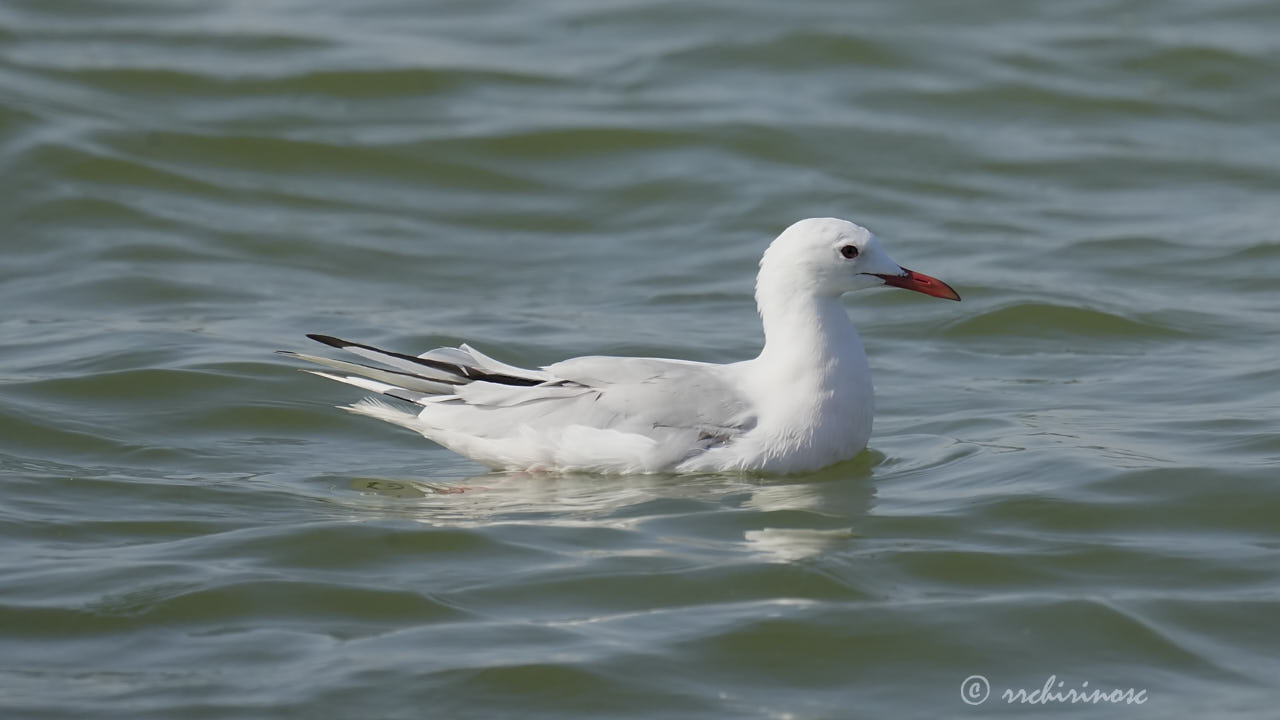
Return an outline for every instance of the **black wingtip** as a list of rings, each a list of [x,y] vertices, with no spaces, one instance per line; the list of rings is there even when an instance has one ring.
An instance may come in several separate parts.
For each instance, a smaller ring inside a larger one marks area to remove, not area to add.
[[[353,344],[335,337],[321,334],[306,334],[307,338],[333,347],[341,349]]]

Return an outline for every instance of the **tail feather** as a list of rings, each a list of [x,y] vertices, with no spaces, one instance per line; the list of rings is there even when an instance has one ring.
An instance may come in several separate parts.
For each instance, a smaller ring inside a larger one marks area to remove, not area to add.
[[[425,403],[428,398],[434,397],[434,394],[410,390],[363,377],[351,376],[342,376],[323,371],[307,370],[306,372],[332,380],[412,403],[421,405]]]
[[[355,414],[370,417],[403,427],[417,432],[421,432],[416,415],[397,408],[385,402],[372,398],[367,398],[341,408]]]
[[[447,382],[404,371],[385,369],[359,363],[355,363],[288,351],[277,351],[278,353],[347,373],[351,373],[384,382],[390,385],[431,394],[452,394],[457,383]]]
[[[383,367],[288,351],[277,351],[284,355],[319,365],[336,372],[308,370],[312,374],[393,398],[423,406],[439,403],[464,402],[459,396],[465,387],[469,394],[481,393],[478,397],[496,394],[499,399],[505,398],[504,391],[512,391],[519,387],[543,386],[560,394],[568,392],[546,371],[524,369],[497,361],[465,345],[455,348],[438,348],[416,356],[386,350],[325,335],[309,334],[309,338],[378,363]],[[346,409],[415,429],[421,429],[404,418],[416,419],[416,415],[397,410],[386,404],[368,400]]]
[[[474,388],[508,386],[527,387],[538,386],[554,379],[542,370],[529,370],[495,360],[465,345],[458,347],[438,347],[419,356],[408,355],[323,334],[307,334],[311,340],[344,350],[384,366],[371,365],[282,350],[280,354],[323,366],[338,373],[307,370],[313,374],[418,405],[452,400],[460,388],[479,382]]]
[[[325,335],[307,334],[308,338],[390,366],[400,370],[456,384],[480,381],[511,385],[528,386],[537,385],[551,378],[543,372],[522,369],[498,363],[465,347],[455,349],[469,357],[471,361],[464,361],[451,349],[444,349],[444,354],[433,351],[416,356],[386,350]],[[439,359],[448,356],[449,360]]]
[[[308,338],[336,348],[345,350],[366,359],[375,361],[400,371],[452,384],[468,382],[469,378],[462,371],[460,367],[454,364],[428,360],[392,351],[383,350],[375,347],[347,341],[330,336],[309,334]]]

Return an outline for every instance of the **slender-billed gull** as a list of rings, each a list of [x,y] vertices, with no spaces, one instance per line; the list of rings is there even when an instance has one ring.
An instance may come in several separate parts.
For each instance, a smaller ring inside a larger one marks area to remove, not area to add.
[[[759,357],[726,365],[670,359],[596,356],[577,357],[533,370],[501,363],[464,344],[456,348],[436,348],[416,357],[319,334],[307,337],[379,363],[382,367],[290,352],[282,353],[338,371],[313,373],[412,404],[412,412],[370,397],[344,409],[402,426],[493,468],[535,471],[570,470],[621,473],[747,471],[782,473],[812,470],[851,458],[866,447],[873,425],[873,390],[865,349],[839,298],[849,292],[885,284],[955,301],[961,297],[944,282],[896,265],[870,231],[849,221],[815,217],[794,223],[773,241],[760,260],[755,296],[766,336]]]

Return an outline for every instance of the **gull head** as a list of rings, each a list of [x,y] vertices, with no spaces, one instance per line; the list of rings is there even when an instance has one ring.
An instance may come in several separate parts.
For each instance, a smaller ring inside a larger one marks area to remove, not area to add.
[[[837,297],[848,292],[885,285],[912,290],[936,297],[959,301],[961,297],[949,286],[940,280],[902,267],[889,257],[874,234],[857,224],[836,218],[809,218],[795,223],[782,232],[767,249],[760,263],[758,292],[772,287],[774,292],[797,292],[805,290],[821,296]]]

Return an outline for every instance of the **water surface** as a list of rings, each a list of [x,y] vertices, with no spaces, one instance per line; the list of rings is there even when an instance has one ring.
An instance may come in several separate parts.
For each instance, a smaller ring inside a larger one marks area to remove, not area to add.
[[[1280,8],[1259,0],[919,3],[519,2],[11,2],[0,8],[0,343],[0,709],[10,717],[548,717],[806,718],[1007,716],[1260,717],[1274,712],[1280,613],[1276,279],[1280,274]],[[871,449],[851,462],[813,474],[782,478],[498,475],[405,432],[332,409],[359,394],[298,372],[272,349],[309,350],[303,332],[322,332],[409,351],[465,341],[509,363],[541,364],[586,353],[643,354],[722,362],[752,357],[762,340],[750,295],[759,252],[790,221],[815,214],[850,217],[874,229],[901,263],[949,281],[966,299],[959,305],[886,289],[848,299],[870,353],[880,404]],[[1145,689],[1143,705],[1007,704],[1001,691],[1041,688],[1052,675],[1066,688]],[[978,708],[965,704],[961,683],[985,676],[992,695]]]

